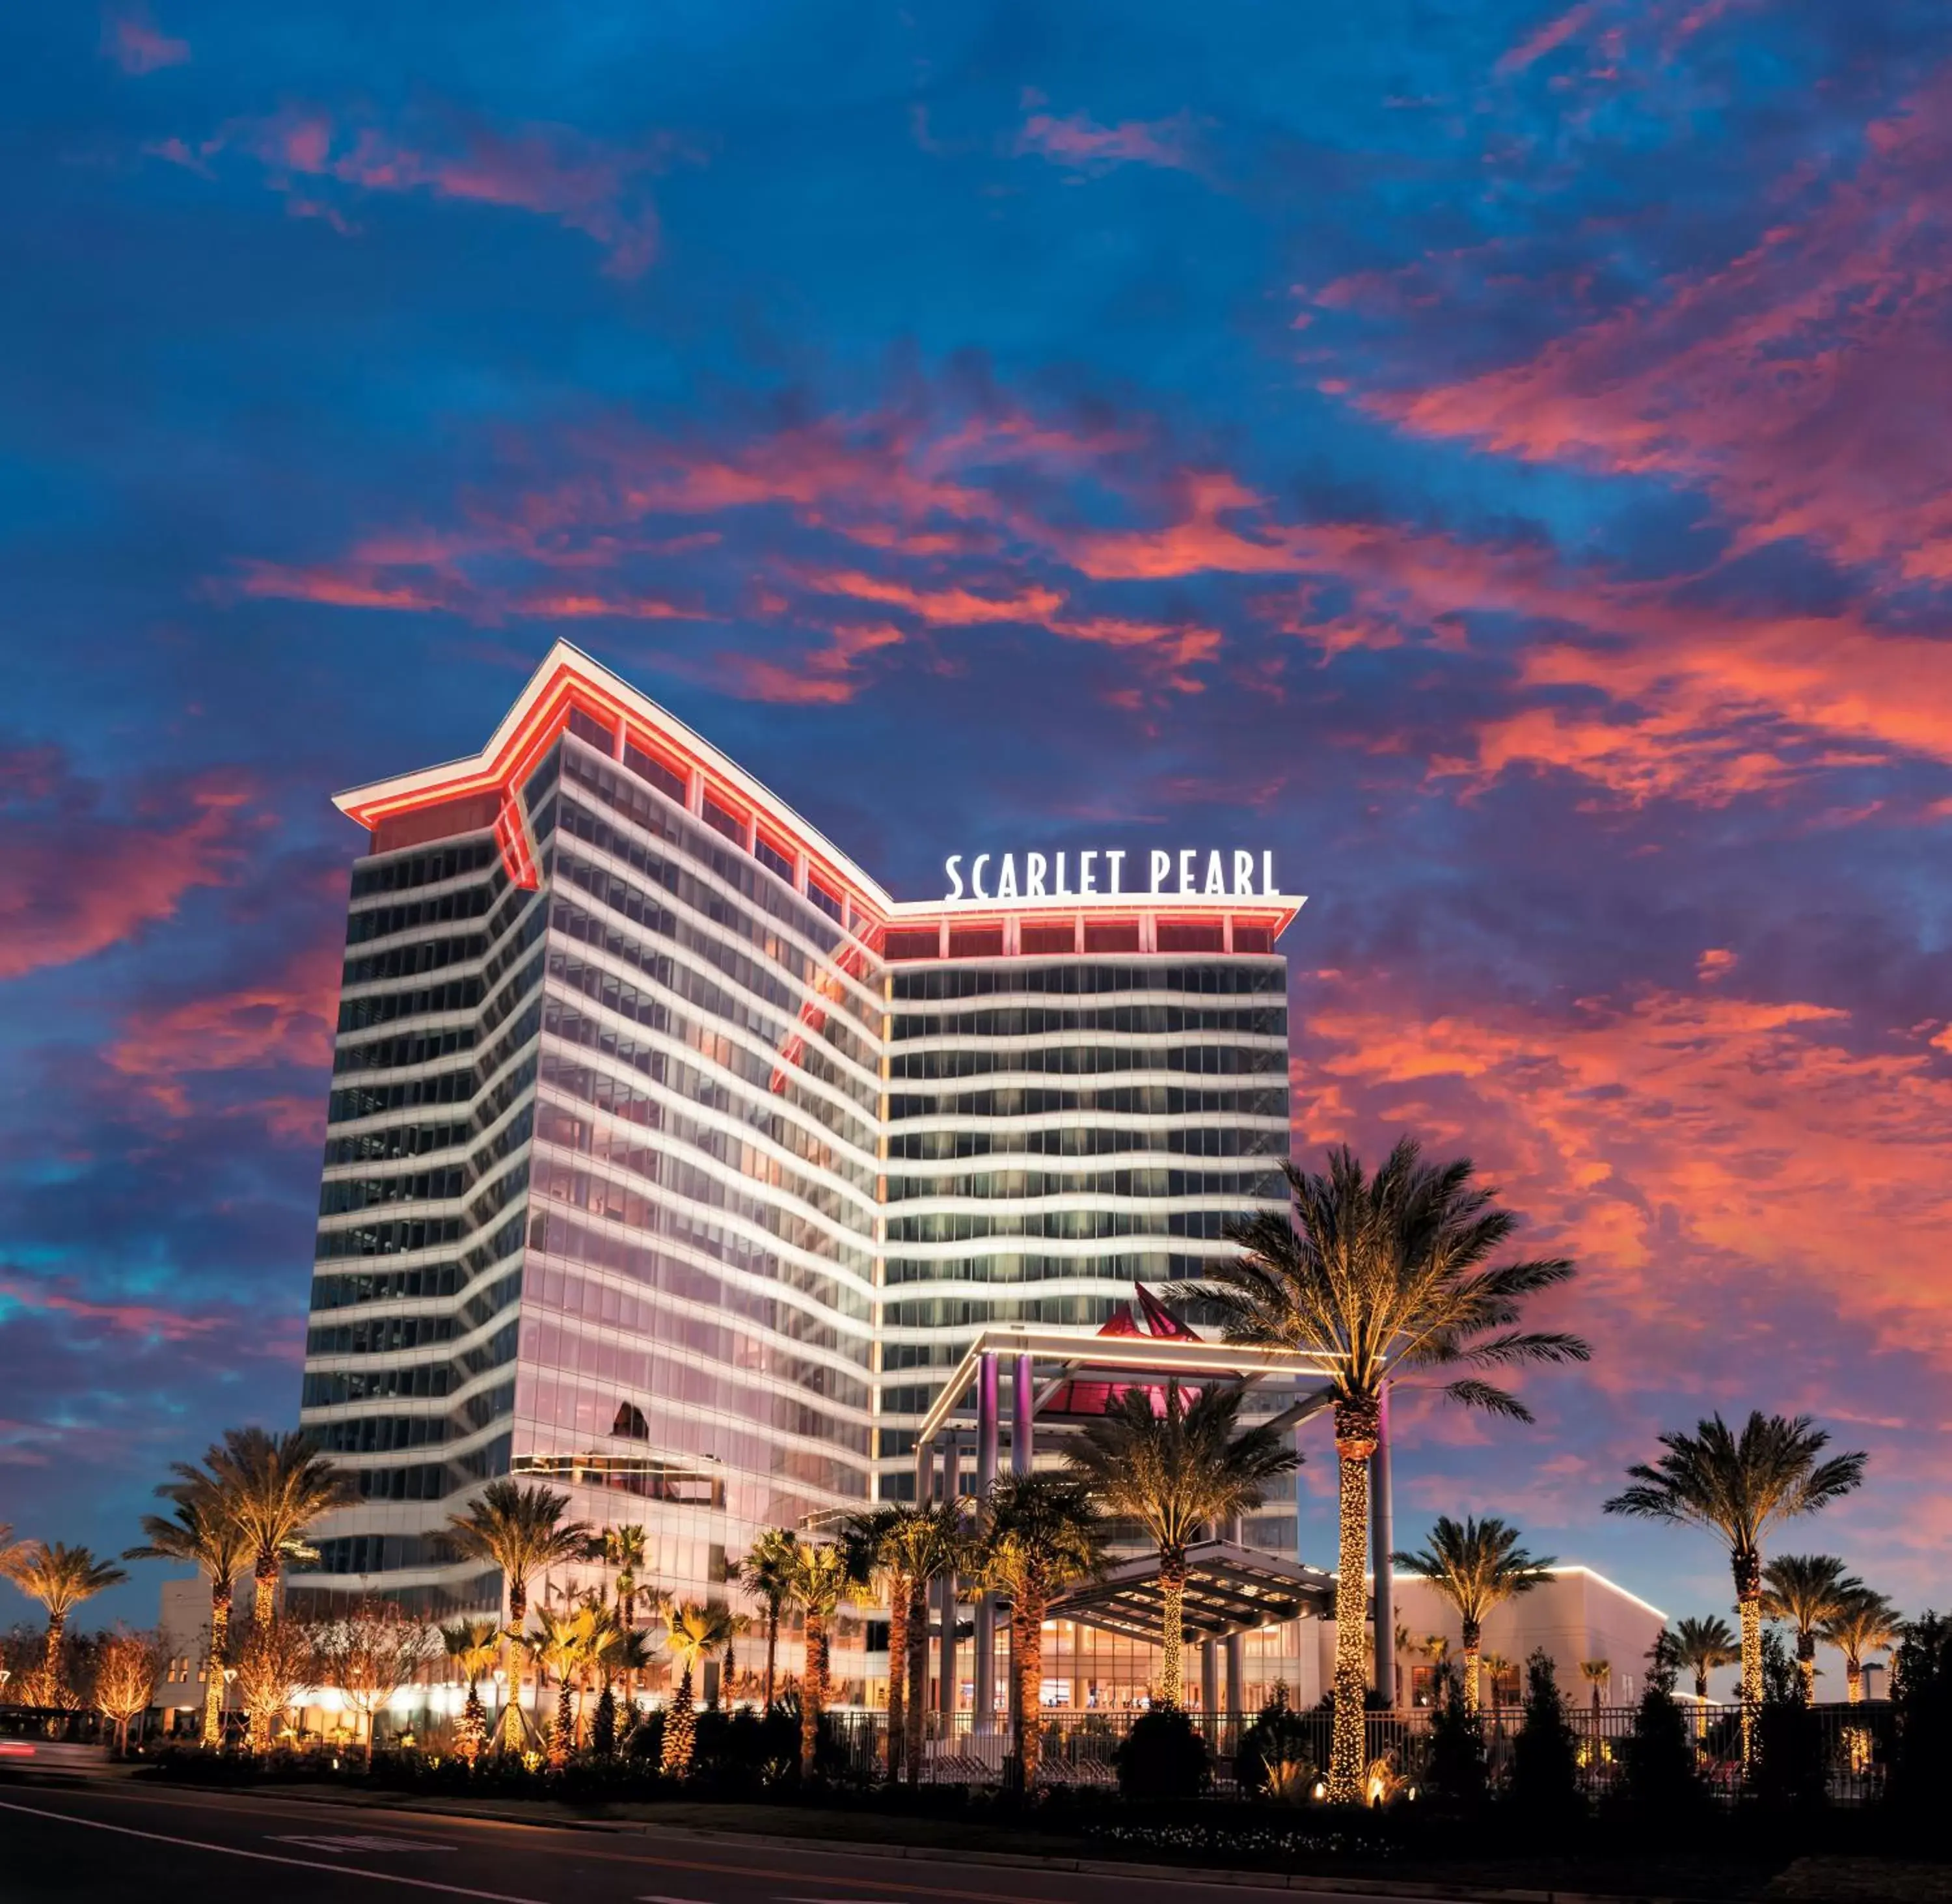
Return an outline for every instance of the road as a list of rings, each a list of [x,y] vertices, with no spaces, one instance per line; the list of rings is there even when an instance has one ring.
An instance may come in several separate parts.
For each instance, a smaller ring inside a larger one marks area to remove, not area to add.
[[[7,1904],[120,1904],[131,1896],[198,1899],[200,1904],[327,1904],[327,1900],[461,1898],[502,1904],[1260,1904],[1311,1896],[1301,1890],[1206,1884],[1166,1874],[1156,1880],[969,1863],[954,1852],[899,1859],[841,1849],[815,1851],[765,1843],[608,1833],[327,1805],[273,1796],[20,1781],[0,1783],[0,1898]]]

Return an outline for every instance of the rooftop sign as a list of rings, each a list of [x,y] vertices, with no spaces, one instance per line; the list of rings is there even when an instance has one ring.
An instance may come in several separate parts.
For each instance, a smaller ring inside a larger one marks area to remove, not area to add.
[[[1275,877],[1273,851],[1236,849],[1184,847],[1172,851],[1153,847],[1141,855],[1121,849],[1085,849],[1074,853],[1028,851],[1019,856],[1012,851],[949,855],[943,864],[948,888],[943,901],[1001,901],[1071,897],[1278,900],[1282,897]]]

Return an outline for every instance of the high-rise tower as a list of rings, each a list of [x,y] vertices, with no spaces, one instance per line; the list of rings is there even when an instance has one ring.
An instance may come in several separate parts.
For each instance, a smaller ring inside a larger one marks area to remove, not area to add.
[[[1130,1295],[1132,1282],[1189,1273],[1218,1249],[1224,1218],[1278,1197],[1287,1129],[1285,972],[1274,942],[1300,901],[1274,891],[1271,863],[1244,849],[983,854],[950,863],[951,900],[899,902],[738,766],[604,668],[558,644],[477,756],[355,790],[338,803],[371,836],[352,879],[301,1417],[358,1476],[362,1498],[320,1531],[321,1561],[295,1584],[306,1594],[364,1589],[440,1610],[492,1603],[493,1581],[447,1554],[439,1531],[475,1482],[508,1472],[548,1479],[586,1519],[646,1526],[652,1577],[671,1591],[705,1596],[759,1528],[906,1492],[914,1429],[943,1370],[985,1321],[1097,1322]]]

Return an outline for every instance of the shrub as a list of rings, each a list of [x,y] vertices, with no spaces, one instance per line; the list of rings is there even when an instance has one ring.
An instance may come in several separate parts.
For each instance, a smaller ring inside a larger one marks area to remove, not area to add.
[[[1776,1632],[1766,1632],[1763,1641],[1763,1697],[1754,1719],[1754,1761],[1751,1773],[1751,1791],[1759,1803],[1772,1810],[1802,1812],[1825,1804],[1827,1796],[1823,1740],[1819,1722],[1804,1702],[1800,1672]]]
[[[1952,1787],[1952,1618],[1929,1611],[1907,1626],[1893,1660],[1891,1681],[1891,1756],[1888,1796],[1894,1809],[1907,1818],[1941,1822],[1945,1793]]]
[[[1234,1777],[1241,1790],[1252,1796],[1292,1799],[1297,1783],[1304,1793],[1313,1784],[1317,1771],[1314,1761],[1319,1726],[1296,1712],[1288,1703],[1284,1687],[1278,1686],[1272,1697],[1241,1733],[1234,1759]]]
[[[1426,1777],[1433,1797],[1455,1809],[1473,1810],[1485,1799],[1488,1780],[1487,1755],[1481,1718],[1466,1706],[1461,1678],[1447,1661],[1438,1668],[1436,1705],[1429,1730]]]
[[[1510,1796],[1515,1807],[1542,1824],[1561,1824],[1578,1816],[1584,1808],[1578,1773],[1578,1739],[1569,1718],[1552,1660],[1542,1649],[1533,1652],[1527,1663],[1527,1687],[1521,1724],[1513,1739]]]
[[[1687,1718],[1672,1696],[1676,1675],[1669,1655],[1658,1641],[1630,1735],[1622,1744],[1625,1794],[1629,1805],[1668,1824],[1701,1812],[1709,1794],[1697,1769],[1695,1749],[1689,1736]]]
[[[1209,1755],[1205,1740],[1187,1715],[1176,1706],[1159,1706],[1136,1718],[1115,1755],[1121,1794],[1129,1801],[1157,1802],[1197,1796],[1206,1787],[1209,1774]]]

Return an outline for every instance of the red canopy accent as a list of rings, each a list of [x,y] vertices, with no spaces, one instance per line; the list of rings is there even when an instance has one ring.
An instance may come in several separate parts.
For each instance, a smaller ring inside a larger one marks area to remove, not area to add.
[[[1145,1286],[1134,1282],[1140,1315],[1135,1317],[1129,1307],[1110,1317],[1097,1332],[1102,1338],[1146,1338],[1200,1340],[1197,1332],[1178,1317]],[[1064,1383],[1040,1411],[1040,1416],[1103,1416],[1138,1385],[1074,1378]],[[1146,1386],[1154,1414],[1163,1416],[1166,1411],[1166,1386],[1162,1384]],[[1182,1402],[1187,1406],[1197,1398],[1199,1389],[1181,1386]]]

